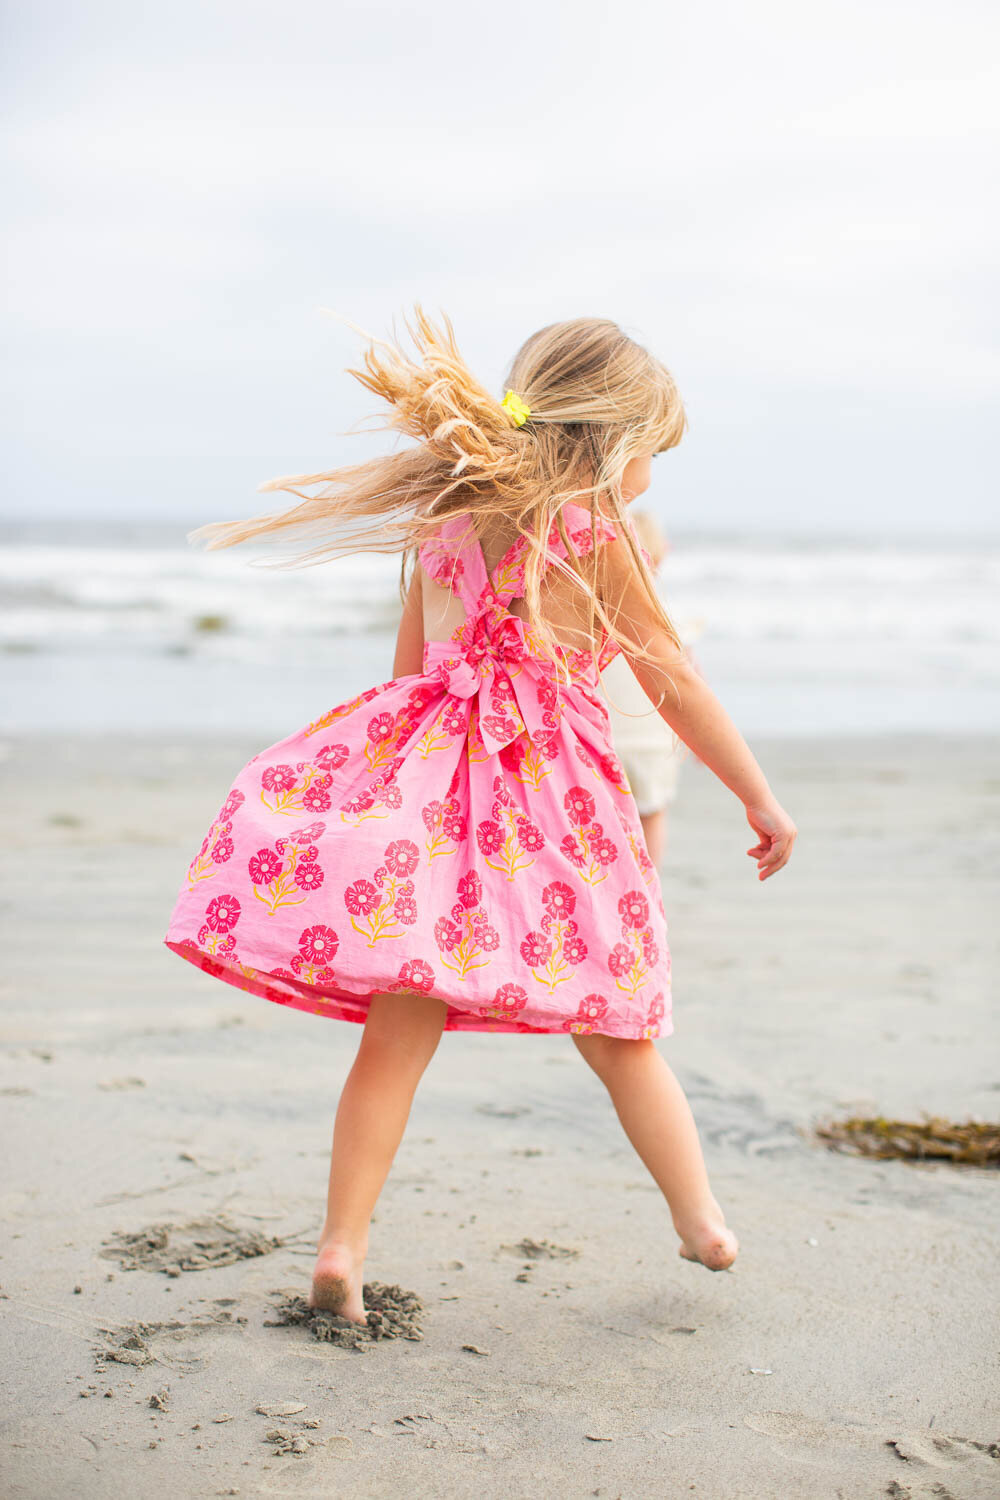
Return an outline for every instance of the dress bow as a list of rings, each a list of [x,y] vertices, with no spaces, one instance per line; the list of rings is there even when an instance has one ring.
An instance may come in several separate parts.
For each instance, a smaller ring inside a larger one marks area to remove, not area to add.
[[[477,700],[479,730],[488,754],[497,753],[526,731],[535,745],[545,742],[557,727],[556,707],[557,696],[549,663],[532,654],[525,639],[524,622],[496,603],[468,619],[452,641],[430,641],[425,648],[425,672],[438,678],[449,693],[463,700]]]

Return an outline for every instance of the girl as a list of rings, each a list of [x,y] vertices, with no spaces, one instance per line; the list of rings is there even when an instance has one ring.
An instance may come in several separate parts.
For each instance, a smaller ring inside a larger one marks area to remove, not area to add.
[[[625,508],[649,483],[651,458],[679,443],[687,419],[666,368],[609,320],[581,319],[550,325],[529,338],[515,357],[503,403],[480,386],[462,360],[448,319],[438,328],[418,308],[411,334],[416,354],[372,338],[356,378],[390,405],[389,425],[417,442],[390,456],[330,473],[276,480],[263,487],[299,497],[292,509],[243,522],[209,524],[190,534],[216,548],[291,529],[327,536],[304,560],[359,550],[403,551],[405,599],[391,680],[335,707],[253,758],[240,772],[187,873],[164,940],[169,948],[213,976],[280,1004],[365,1025],[337,1110],[326,1211],[312,1281],[311,1303],[363,1323],[363,1270],[371,1215],[403,1133],[418,1082],[445,1029],[567,1034],[607,1087],[628,1137],[667,1199],[683,1257],[719,1271],[732,1265],[738,1246],[711,1191],[690,1107],[652,1038],[671,1034],[670,958],[659,882],[644,845],[636,805],[613,749],[597,677],[619,649],[668,723],[743,804],[757,841],[748,852],[765,880],[787,863],[796,833],[745,742],[705,683],[689,666],[628,520]]]

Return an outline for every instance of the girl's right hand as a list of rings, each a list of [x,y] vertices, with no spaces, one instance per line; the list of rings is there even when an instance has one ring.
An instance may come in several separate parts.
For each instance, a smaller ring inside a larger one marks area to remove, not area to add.
[[[755,858],[758,864],[758,878],[764,881],[788,862],[797,833],[797,828],[791,819],[776,800],[772,799],[765,804],[747,805],[746,812],[750,825],[759,838],[758,844],[746,851],[749,856]]]

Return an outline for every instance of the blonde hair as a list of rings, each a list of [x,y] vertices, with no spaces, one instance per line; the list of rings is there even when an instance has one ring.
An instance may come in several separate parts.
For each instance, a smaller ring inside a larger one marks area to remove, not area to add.
[[[658,568],[669,550],[669,542],[658,522],[651,512],[643,511],[633,511],[631,519],[640,542],[649,556],[654,569]]]
[[[445,315],[437,327],[417,305],[412,323],[405,324],[416,353],[407,354],[396,336],[390,342],[368,334],[362,368],[347,371],[390,406],[383,426],[417,442],[396,453],[328,472],[275,478],[258,489],[293,493],[301,502],[284,511],[241,521],[209,523],[187,534],[189,541],[204,539],[209,551],[287,532],[326,536],[326,541],[291,560],[290,565],[307,565],[352,552],[402,552],[404,579],[408,560],[446,517],[467,514],[477,520],[510,523],[527,542],[524,597],[529,621],[554,659],[559,655],[542,615],[540,589],[547,562],[546,543],[554,524],[569,557],[552,565],[578,580],[589,598],[591,641],[596,642],[597,620],[619,644],[649,659],[644,643],[633,641],[618,628],[615,606],[608,613],[596,592],[597,546],[585,557],[578,556],[567,535],[563,507],[572,501],[607,519],[624,544],[656,618],[680,651],[681,640],[666,612],[627,518],[621,478],[630,459],[676,446],[686,428],[686,416],[673,378],[665,367],[610,320],[583,318],[548,325],[530,336],[516,354],[505,382],[531,410],[526,423],[516,427],[502,404],[475,379],[459,351],[451,322]]]

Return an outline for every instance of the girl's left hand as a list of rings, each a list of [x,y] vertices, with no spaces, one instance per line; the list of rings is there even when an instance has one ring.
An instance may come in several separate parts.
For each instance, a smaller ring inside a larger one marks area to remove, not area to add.
[[[747,817],[751,827],[759,837],[758,844],[746,851],[749,856],[755,858],[758,864],[758,878],[764,881],[785,865],[790,857],[797,833],[795,824],[776,800],[772,800],[766,804],[746,807]]]

